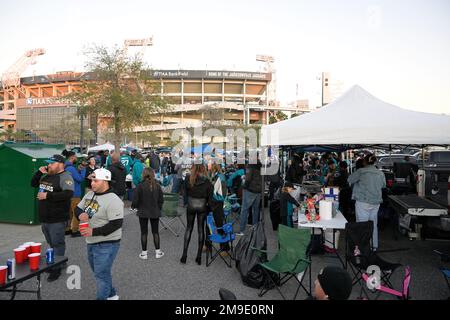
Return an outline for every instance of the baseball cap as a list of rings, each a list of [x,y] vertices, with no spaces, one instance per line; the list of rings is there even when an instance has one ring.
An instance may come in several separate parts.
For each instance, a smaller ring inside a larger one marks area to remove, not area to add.
[[[95,170],[92,175],[92,179],[102,180],[107,181],[111,181],[111,173],[109,170],[102,168]]]
[[[339,267],[333,266],[326,267],[319,273],[318,278],[321,287],[330,300],[347,300],[351,293],[352,289],[352,281],[347,271]]]
[[[53,163],[57,162],[61,163],[65,163],[65,158],[61,155],[56,154],[46,160],[46,162],[50,164]]]

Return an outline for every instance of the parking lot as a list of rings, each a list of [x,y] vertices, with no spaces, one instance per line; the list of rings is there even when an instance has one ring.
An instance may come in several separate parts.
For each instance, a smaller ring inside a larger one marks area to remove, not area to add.
[[[222,287],[233,291],[238,299],[249,299],[253,300],[266,299],[282,299],[275,289],[270,291],[262,298],[257,297],[259,290],[247,287],[242,282],[236,267],[228,268],[219,258],[209,267],[205,266],[206,255],[203,254],[201,267],[197,265],[194,260],[197,248],[197,235],[195,229],[192,236],[186,265],[179,263],[183,241],[181,225],[174,224],[182,234],[177,237],[167,230],[161,231],[161,247],[166,255],[161,259],[155,259],[154,254],[150,254],[148,260],[141,260],[137,257],[140,252],[140,235],[138,219],[127,207],[124,220],[123,233],[120,250],[113,267],[113,282],[121,299],[128,300],[164,299],[177,300],[211,300],[219,299],[218,289]],[[400,248],[408,248],[410,250],[380,254],[387,260],[411,266],[412,276],[410,291],[411,298],[415,300],[438,300],[447,299],[450,294],[443,278],[438,269],[439,261],[431,250],[449,248],[449,242],[439,241],[411,241],[407,238],[393,239],[392,232],[389,226],[380,234],[380,250]],[[63,273],[60,279],[52,283],[48,283],[44,274],[42,285],[42,298],[46,300],[73,300],[96,299],[95,282],[86,257],[86,245],[84,239],[67,236],[66,241],[69,264],[79,266],[81,271],[81,288],[71,290],[66,286],[69,274]],[[0,224],[0,253],[4,256],[16,246],[27,241],[45,242],[39,226],[28,226],[9,224]],[[327,255],[313,255],[312,276],[314,281],[320,269],[326,265],[339,263],[337,259]],[[267,208],[264,216],[266,220],[265,226],[268,243],[269,259],[273,256],[277,249],[276,232],[272,231]],[[404,271],[399,268],[392,277],[395,289],[400,290]],[[291,280],[281,289],[291,298],[296,290],[295,281]],[[28,280],[20,286],[20,289],[31,289],[35,284],[35,280]],[[19,293],[15,299],[36,299],[34,294]],[[350,299],[356,299],[359,295],[359,288],[355,286]],[[344,238],[341,232],[339,252],[343,255]],[[0,293],[0,300],[9,299],[8,293]],[[149,242],[149,253],[154,253],[151,236]],[[383,294],[379,299],[396,299],[391,296]],[[298,299],[306,298],[305,292],[300,291]]]

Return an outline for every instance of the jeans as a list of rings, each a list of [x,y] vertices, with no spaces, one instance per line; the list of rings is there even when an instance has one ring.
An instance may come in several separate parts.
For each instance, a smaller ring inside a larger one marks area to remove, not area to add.
[[[49,246],[54,249],[54,256],[65,256],[65,229],[69,222],[59,222],[57,223],[41,223],[41,229]]]
[[[247,223],[248,217],[248,212],[250,207],[252,207],[252,225],[258,223],[259,219],[260,204],[261,194],[259,193],[254,193],[244,189],[242,199],[242,207],[240,219],[240,232],[244,232]]]
[[[378,229],[377,225],[378,215],[378,211],[380,206],[378,203],[377,205],[356,201],[355,207],[356,215],[356,222],[373,221],[373,248],[376,250],[378,247]]]
[[[94,273],[97,289],[97,300],[105,300],[116,295],[116,291],[112,284],[112,276],[111,271],[114,260],[118,252],[120,245],[119,241],[112,243],[108,243],[88,244],[87,247],[88,259],[91,269]]]

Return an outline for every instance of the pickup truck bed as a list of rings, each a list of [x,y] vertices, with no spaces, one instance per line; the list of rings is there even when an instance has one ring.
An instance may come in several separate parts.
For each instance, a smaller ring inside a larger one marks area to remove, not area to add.
[[[426,198],[422,198],[414,194],[407,195],[392,195],[388,196],[389,200],[396,211],[402,214],[409,214],[415,216],[423,216],[436,217],[448,214],[447,208],[440,205]]]

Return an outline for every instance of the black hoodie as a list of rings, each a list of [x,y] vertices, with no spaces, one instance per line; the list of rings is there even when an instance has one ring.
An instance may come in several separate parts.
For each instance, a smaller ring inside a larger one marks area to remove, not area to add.
[[[119,162],[111,164],[107,169],[111,172],[111,180],[110,184],[111,188],[115,194],[121,197],[126,194],[126,170],[122,163],[120,162]]]

